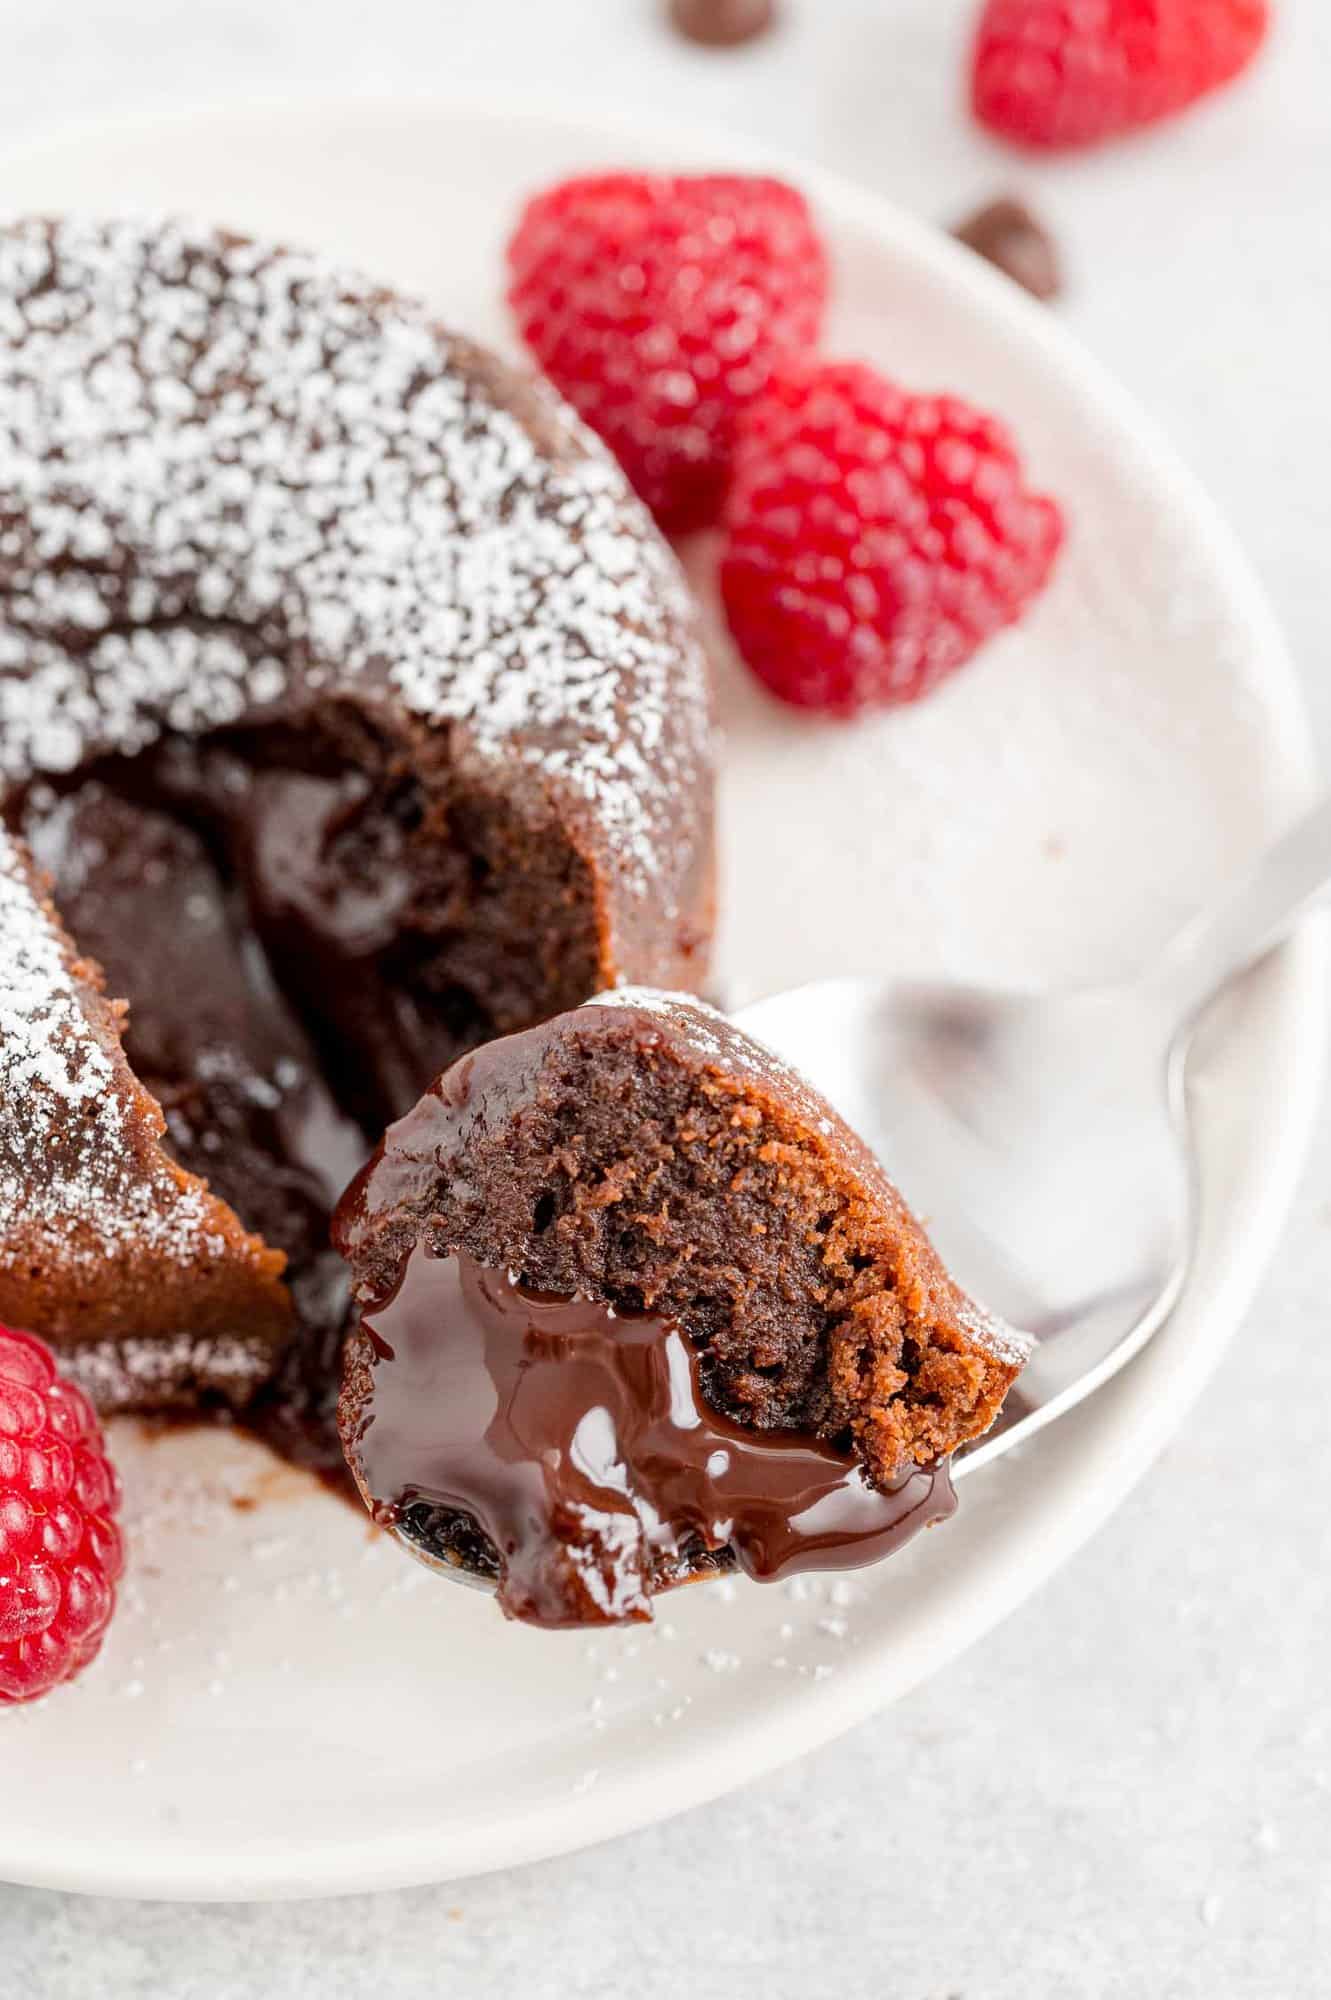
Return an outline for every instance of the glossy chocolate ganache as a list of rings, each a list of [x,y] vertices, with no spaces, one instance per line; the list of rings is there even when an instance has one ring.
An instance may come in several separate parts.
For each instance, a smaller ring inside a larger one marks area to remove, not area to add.
[[[947,1460],[989,1425],[1022,1359],[1013,1335],[958,1292],[878,1164],[805,1080],[712,1009],[679,995],[620,988],[535,1028],[464,1055],[393,1127],[337,1208],[332,1235],[351,1268],[361,1322],[348,1341],[339,1423],[348,1461],[367,1504],[420,1555],[490,1577],[510,1615],[554,1625],[646,1618],[654,1591],[723,1566],[761,1577],[874,1562],[953,1509]]]
[[[704,978],[713,907],[710,682],[680,570],[611,458],[549,390],[440,326],[429,309],[295,250],[181,223],[36,218],[0,227],[0,347],[7,476],[0,497],[0,1317],[48,1338],[102,1411],[279,1406],[292,1450],[310,1442],[300,1407],[335,1395],[345,1277],[326,1235],[332,1200],[385,1128],[461,1050],[544,1018],[626,977],[687,985]]]
[[[163,1109],[169,1153],[282,1253],[294,1311],[291,1332],[272,1372],[235,1411],[289,1456],[337,1477],[344,1470],[334,1420],[341,1343],[348,1316],[349,1278],[329,1239],[328,1222],[337,1198],[371,1151],[374,1131],[457,1046],[445,1017],[412,1010],[405,980],[389,1007],[382,956],[404,932],[420,876],[387,846],[392,819],[381,810],[361,819],[371,787],[359,774],[322,767],[318,756],[259,760],[249,745],[174,741],[136,760],[106,760],[61,787],[35,786],[14,815],[57,893],[66,922],[129,1006],[123,1041],[136,1073]],[[331,853],[339,838],[366,846],[365,867],[320,868],[311,856]]]
[[[805,1570],[850,1568],[880,1560],[956,1507],[946,1465],[912,1469],[888,1492],[871,1489],[851,1455],[808,1433],[755,1430],[713,1410],[702,1391],[696,1350],[673,1320],[537,1291],[462,1254],[439,1258],[417,1246],[391,1296],[364,1312],[372,1381],[356,1422],[360,1480],[377,1519],[426,1558],[461,1560],[452,1525],[463,1514],[480,1533],[467,1566],[497,1579],[500,1605],[509,1616],[549,1627],[650,1619],[652,1592],[707,1567],[700,1554],[767,1581]]]
[[[284,1259],[292,1327],[274,1362],[243,1396],[205,1382],[190,1401],[225,1407],[289,1457],[345,1483],[335,1415],[350,1297],[347,1269],[329,1241],[330,1215],[382,1132],[461,1051],[510,1025],[577,999],[597,982],[579,884],[559,877],[550,851],[512,853],[512,829],[460,801],[442,780],[432,797],[407,763],[335,709],[294,724],[168,739],[137,757],[97,759],[64,780],[38,780],[10,798],[7,816],[50,881],[66,925],[127,1007],[122,1043],[136,1076],[162,1108],[168,1152]]]

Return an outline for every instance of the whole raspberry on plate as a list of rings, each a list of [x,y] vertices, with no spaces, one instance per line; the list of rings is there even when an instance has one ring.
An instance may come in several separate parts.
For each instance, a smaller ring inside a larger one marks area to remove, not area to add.
[[[1269,0],[987,0],[979,19],[972,60],[971,93],[975,117],[1002,136],[1028,146],[1054,149],[1087,145],[1172,115],[1236,77],[1252,60],[1265,38],[1270,18]]]
[[[124,1563],[116,1519],[121,1493],[91,1405],[81,1391],[58,1374],[51,1352],[33,1336],[0,1326],[0,1706],[33,1699],[80,1672],[97,1653],[115,1604],[115,1587]]]
[[[1053,499],[1028,491],[1014,444],[1000,423],[951,397],[912,395],[862,364],[827,364],[780,377],[748,412],[738,437],[721,568],[722,595],[732,633],[747,663],[775,695],[793,704],[848,716],[866,707],[915,700],[965,662],[990,635],[1018,618],[1049,576],[1063,537],[1062,515]]]
[[[828,288],[825,252],[802,195],[775,179],[736,175],[685,176],[608,173],[562,182],[530,200],[509,243],[510,298],[523,338],[548,376],[612,450],[664,529],[679,534],[714,522],[726,488],[735,415],[763,389],[774,367],[810,352],[818,337]]]

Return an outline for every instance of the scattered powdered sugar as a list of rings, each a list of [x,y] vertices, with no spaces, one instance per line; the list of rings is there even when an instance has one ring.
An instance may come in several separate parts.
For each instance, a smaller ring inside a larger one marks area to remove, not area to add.
[[[201,1185],[180,1184],[163,1159],[157,1169],[145,1165],[128,1144],[128,1108],[117,1087],[113,1059],[89,1023],[58,932],[35,894],[16,845],[0,826],[0,1214],[16,1250],[31,1256],[17,1238],[59,1239],[63,1256],[99,1259],[118,1246],[138,1244],[145,1252],[185,1262],[223,1248],[210,1232],[212,1205]]]
[[[169,1404],[203,1378],[211,1387],[234,1393],[238,1402],[272,1372],[271,1344],[215,1334],[204,1340],[184,1332],[171,1336],[148,1339],[133,1338],[80,1343],[62,1356],[63,1370],[80,1385],[103,1415],[133,1409],[145,1402]],[[196,1253],[200,1239],[196,1200],[187,1199],[177,1237],[182,1257]]]
[[[609,456],[545,388],[521,391],[532,428],[501,402],[507,385],[419,308],[301,254],[226,238],[182,223],[27,221],[0,233],[0,379],[7,436],[6,527],[0,539],[0,774],[71,771],[95,751],[136,752],[169,729],[194,732],[261,714],[293,691],[368,681],[433,725],[461,725],[473,757],[532,765],[555,792],[591,806],[628,884],[641,892],[656,875],[670,826],[672,784],[705,750],[710,729],[704,670],[691,637],[687,595],[673,560]]]
[[[412,306],[314,259],[179,224],[72,220],[0,229],[0,442],[5,466],[0,531],[0,787],[70,771],[99,753],[134,754],[168,731],[194,732],[269,715],[281,701],[353,683],[456,735],[459,756],[532,769],[549,793],[585,808],[615,857],[617,881],[639,895],[656,879],[679,782],[710,749],[706,678],[678,568],[609,456],[545,388],[514,390],[527,421],[504,406],[511,380]],[[0,833],[0,1217],[59,1235],[65,1255],[98,1256],[119,1243],[186,1259],[225,1250],[209,1231],[210,1199],[135,1148],[113,1054],[88,1021],[57,931],[41,908],[12,840]],[[162,1355],[168,1373],[192,1365],[189,1354]],[[88,1359],[114,1389],[109,1357]]]
[[[28,1138],[41,1151],[58,1135],[60,1120],[71,1110],[115,1115],[117,1108],[110,1096],[114,1068],[107,1053],[90,1035],[73,982],[65,966],[61,942],[34,895],[12,840],[0,825],[0,938],[4,939],[3,971],[0,975],[0,1061],[6,1096],[28,1105]]]

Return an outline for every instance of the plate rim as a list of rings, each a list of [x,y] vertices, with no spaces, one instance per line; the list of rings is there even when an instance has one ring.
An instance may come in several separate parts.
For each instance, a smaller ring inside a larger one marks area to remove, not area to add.
[[[343,1830],[300,1851],[296,1843],[245,1844],[222,1861],[178,1842],[166,1828],[157,1847],[123,1852],[100,1841],[43,1851],[0,1841],[0,1881],[79,1893],[200,1901],[283,1900],[440,1883],[561,1855],[670,1818],[796,1759],[872,1716],[959,1656],[1035,1593],[1116,1511],[1181,1424],[1245,1316],[1287,1217],[1310,1146],[1320,1102],[1331,938],[1321,920],[1304,926],[1265,968],[1280,1046],[1281,1100],[1263,1130],[1263,1168],[1244,1231],[1212,1284],[1193,1273],[1174,1316],[1205,1294],[1208,1331],[1186,1345],[1167,1394],[1141,1407],[1116,1443],[1113,1478],[1092,1476],[1044,1532],[1018,1578],[1006,1571],[965,1592],[925,1659],[885,1677],[880,1645],[867,1641],[830,1681],[790,1686],[779,1704],[760,1702],[739,1722],[712,1720],[681,1757],[673,1740],[622,1764],[614,1783],[437,1839],[412,1824],[369,1841]],[[1269,599],[1225,519],[1156,421],[1065,325],[946,234],[873,190],[807,159],[743,135],[606,113],[589,100],[552,108],[533,94],[367,90],[266,93],[99,119],[70,121],[0,151],[0,168],[31,170],[79,150],[281,119],[298,123],[430,116],[498,127],[531,121],[608,154],[617,133],[670,157],[703,158],[783,174],[822,206],[971,295],[974,306],[1010,337],[1044,350],[1077,393],[1099,406],[1131,445],[1154,490],[1185,515],[1208,570],[1224,572],[1233,608],[1264,662],[1263,714],[1287,770],[1291,812],[1312,795],[1317,767],[1299,678]]]

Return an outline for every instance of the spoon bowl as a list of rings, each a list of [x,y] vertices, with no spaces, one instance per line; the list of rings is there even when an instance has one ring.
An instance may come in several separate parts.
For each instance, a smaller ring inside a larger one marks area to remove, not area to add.
[[[1153,965],[1129,983],[1045,995],[957,986],[839,980],[801,988],[749,1006],[737,1020],[809,1076],[899,1179],[957,1280],[981,1303],[1033,1337],[1035,1350],[994,1430],[957,1457],[961,1475],[1000,1455],[1091,1394],[1131,1359],[1164,1322],[1187,1276],[1195,1241],[1198,1199],[1183,1077],[1193,1030],[1205,1007],[1277,943],[1331,882],[1331,800],[1323,800],[1235,882],[1227,896],[1181,931]]]
[[[1163,1033],[1135,987],[1046,995],[942,985],[881,986],[846,979],[782,994],[742,1011],[738,1023],[805,1071],[902,1184],[950,1271],[972,1296],[1032,1337],[1037,1345],[998,1426],[956,1461],[955,1472],[969,1471],[1021,1440],[1095,1388],[1131,1356],[1165,1317],[1186,1275],[1195,1225],[1195,1176],[1186,1121],[1182,1048]]]
[[[1168,1316],[1188,1274],[1196,1238],[1199,1195],[1183,1077],[1193,1029],[1205,1006],[1276,943],[1331,879],[1331,800],[1326,800],[1274,846],[1215,909],[1191,923],[1141,977],[1119,985],[1037,993],[954,985],[841,979],[807,985],[753,1004],[734,1015],[737,1024],[803,1071],[903,1185],[950,1271],[975,1300],[1031,1338],[1033,1353],[993,1429],[957,1454],[952,1470],[961,1477],[1002,1455],[1089,1396],[1136,1355]],[[492,1584],[423,1549],[414,1534],[394,1531],[412,1552],[452,1580]]]

